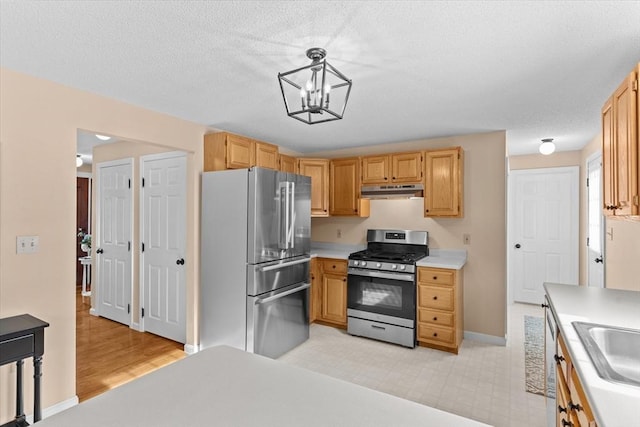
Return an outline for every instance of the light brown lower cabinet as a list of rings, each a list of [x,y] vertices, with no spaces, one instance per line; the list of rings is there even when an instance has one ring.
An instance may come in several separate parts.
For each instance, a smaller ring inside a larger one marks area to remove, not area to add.
[[[417,340],[419,345],[446,351],[457,354],[463,337],[463,304],[462,271],[449,269],[419,267],[417,282]]]
[[[312,286],[310,308],[310,320],[344,329],[347,325],[347,260],[324,258],[315,258],[312,263],[311,274],[311,282]]]
[[[558,334],[557,350],[556,355],[556,397],[557,401],[556,420],[557,427],[597,427],[591,406],[587,400],[585,393],[562,336]]]

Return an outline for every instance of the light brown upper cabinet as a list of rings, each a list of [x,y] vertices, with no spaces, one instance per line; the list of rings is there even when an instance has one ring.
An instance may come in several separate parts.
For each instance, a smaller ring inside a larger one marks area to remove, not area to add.
[[[298,173],[297,164],[297,158],[281,154],[279,156],[279,170],[283,172],[292,173]]]
[[[328,159],[322,159],[300,158],[298,161],[298,168],[299,174],[311,177],[311,217],[325,217],[329,216],[329,165],[330,163]]]
[[[463,217],[463,152],[461,147],[440,150],[426,151],[424,157],[424,174],[425,178],[424,201],[425,217]]]
[[[253,140],[249,138],[224,132],[204,135],[204,171],[215,171],[229,169],[249,168],[255,165],[255,144]]]
[[[279,151],[278,146],[259,141],[254,141],[255,147],[255,166],[278,170],[278,153]]]
[[[399,153],[384,155],[362,157],[362,184],[408,183],[418,183],[422,181],[422,152],[409,152],[407,153]]]
[[[349,158],[335,159],[330,161],[330,214],[338,216],[369,216],[369,199],[360,199],[360,159],[357,157]]]
[[[606,102],[602,109],[602,143],[603,165],[603,202],[604,214],[610,216],[619,216],[640,215],[640,202],[639,197],[640,177],[638,172],[640,147],[638,134],[640,118],[640,97],[638,89],[638,76],[640,72],[640,63],[635,70],[630,73]]]

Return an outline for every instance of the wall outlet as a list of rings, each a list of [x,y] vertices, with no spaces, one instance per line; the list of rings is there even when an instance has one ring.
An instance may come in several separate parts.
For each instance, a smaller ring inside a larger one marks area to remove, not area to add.
[[[470,245],[470,234],[466,233],[464,234],[463,235],[463,244],[466,245]]]
[[[341,229],[337,229],[337,238],[341,238],[342,237],[342,233]]]
[[[38,251],[39,245],[39,236],[17,236],[16,243],[16,254],[29,253],[34,253]]]

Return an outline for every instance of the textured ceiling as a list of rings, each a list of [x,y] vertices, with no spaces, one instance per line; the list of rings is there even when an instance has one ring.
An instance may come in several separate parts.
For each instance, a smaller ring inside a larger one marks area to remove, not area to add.
[[[509,154],[534,153],[542,138],[554,137],[560,151],[580,149],[598,133],[600,108],[605,100],[640,58],[640,1],[462,2],[191,1],[0,1],[0,62],[1,66],[210,126],[272,142],[303,154],[349,147],[506,129]],[[307,47],[325,47],[329,62],[354,81],[344,120],[308,126],[286,116],[276,74],[310,63],[305,54]]]

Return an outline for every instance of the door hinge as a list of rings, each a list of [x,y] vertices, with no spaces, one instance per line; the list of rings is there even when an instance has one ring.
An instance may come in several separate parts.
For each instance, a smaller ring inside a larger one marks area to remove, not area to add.
[[[589,187],[589,178],[587,178],[586,181],[586,186]]]
[[[586,239],[586,245],[589,246],[589,243],[590,241],[588,236]]]
[[[131,186],[131,179],[128,179],[128,187],[130,190]]]
[[[131,243],[132,242],[128,241],[128,251],[131,251]]]
[[[634,80],[636,81],[633,81],[632,90],[634,91],[638,91],[638,80]]]
[[[633,203],[636,207],[637,206],[640,204],[639,202],[640,196],[638,195],[634,195],[633,198]]]
[[[145,249],[145,246],[143,242],[141,244],[141,249],[143,253]]]
[[[141,308],[141,318],[144,318],[144,312],[145,314],[144,309],[144,308]]]
[[[146,178],[142,177],[142,187],[146,186],[145,185],[145,179]]]
[[[130,314],[130,304],[127,304],[127,313]]]

